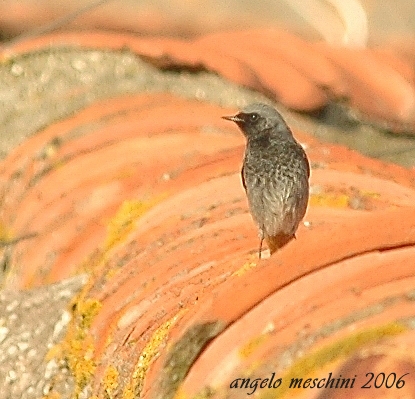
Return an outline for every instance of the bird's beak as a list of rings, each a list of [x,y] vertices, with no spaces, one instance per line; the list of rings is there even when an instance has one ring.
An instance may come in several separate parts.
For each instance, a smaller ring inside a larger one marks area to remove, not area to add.
[[[235,123],[242,122],[244,122],[242,121],[244,120],[237,116],[239,115],[236,115],[232,116],[222,116],[223,119],[235,122]]]

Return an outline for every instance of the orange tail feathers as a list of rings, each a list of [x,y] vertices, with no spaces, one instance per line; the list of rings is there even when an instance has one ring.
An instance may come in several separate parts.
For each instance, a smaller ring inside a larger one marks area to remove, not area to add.
[[[295,238],[295,235],[287,235],[282,233],[274,236],[269,236],[265,238],[266,241],[270,250],[271,255],[284,246],[290,241]]]

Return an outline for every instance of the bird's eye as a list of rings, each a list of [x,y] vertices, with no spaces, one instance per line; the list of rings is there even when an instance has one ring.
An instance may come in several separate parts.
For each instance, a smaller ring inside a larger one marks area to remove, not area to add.
[[[258,120],[259,116],[257,113],[253,113],[249,115],[249,118],[250,122],[256,122]]]

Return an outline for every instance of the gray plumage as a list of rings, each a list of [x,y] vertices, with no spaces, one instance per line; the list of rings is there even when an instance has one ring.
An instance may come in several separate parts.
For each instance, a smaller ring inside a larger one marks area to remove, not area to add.
[[[293,136],[291,131],[280,114],[273,108],[267,105],[258,103],[250,105],[234,116],[224,118],[235,122],[239,127],[247,139],[247,143],[242,170],[242,180],[248,199],[251,214],[259,229],[261,241],[260,248],[261,253],[262,241],[265,238],[272,253],[279,249],[293,238],[300,222],[305,215],[309,196],[309,177],[310,171],[308,159],[303,149]]]

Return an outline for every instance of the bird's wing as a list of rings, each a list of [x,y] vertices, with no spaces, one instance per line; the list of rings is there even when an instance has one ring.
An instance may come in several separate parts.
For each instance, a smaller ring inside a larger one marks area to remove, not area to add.
[[[306,165],[307,173],[307,177],[310,177],[310,166],[309,161],[306,154],[304,150],[302,152],[302,156]]]
[[[241,173],[242,183],[245,190],[246,192],[246,185],[244,173],[244,164],[242,167]]]

